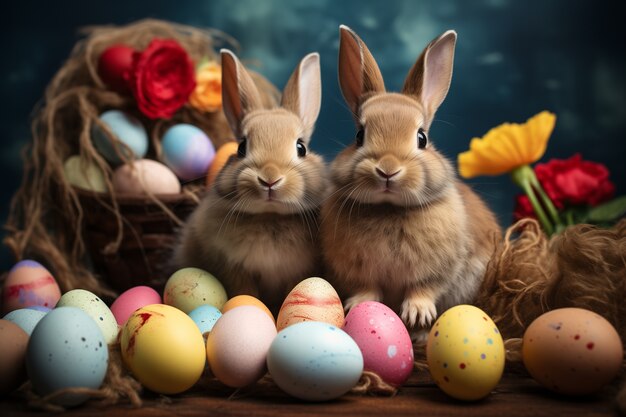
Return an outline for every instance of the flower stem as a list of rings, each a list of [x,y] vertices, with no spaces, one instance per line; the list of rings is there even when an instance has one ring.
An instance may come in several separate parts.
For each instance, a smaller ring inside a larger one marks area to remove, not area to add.
[[[528,165],[524,165],[517,168],[511,172],[512,179],[515,184],[522,188],[528,197],[539,220],[545,232],[549,236],[554,232],[554,228],[535,193],[535,190],[532,185],[532,178],[536,178],[532,169]]]
[[[556,226],[556,229],[559,230],[564,228],[557,210],[552,201],[547,194],[539,182],[532,168],[530,171],[532,174],[529,179],[531,184],[538,193],[544,206],[547,210],[553,222]]]

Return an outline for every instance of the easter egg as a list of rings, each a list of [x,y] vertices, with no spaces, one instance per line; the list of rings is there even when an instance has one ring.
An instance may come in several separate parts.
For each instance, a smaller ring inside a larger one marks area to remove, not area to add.
[[[372,371],[378,374],[383,380],[392,385],[399,386],[403,384],[411,374],[413,369],[414,357],[412,342],[409,334],[402,320],[388,307],[378,302],[368,301],[359,304],[351,309],[346,317],[345,324],[343,330],[355,340],[363,355],[365,370]]]
[[[221,170],[226,164],[230,157],[237,154],[239,143],[232,141],[225,143],[218,149],[212,162],[210,166],[207,174],[206,183],[207,187],[211,187],[218,175]]]
[[[211,274],[199,268],[183,268],[172,275],[168,280],[165,286],[163,298],[165,304],[171,305],[187,313],[201,305],[211,305],[221,310],[227,299],[226,291],[220,282]]]
[[[161,304],[162,300],[160,294],[152,288],[145,286],[138,286],[129,289],[122,293],[111,305],[110,309],[117,322],[121,326],[123,326],[133,312],[142,307],[151,304]]]
[[[198,327],[202,334],[205,335],[211,331],[218,319],[222,316],[222,312],[214,306],[208,305],[201,305],[190,312],[189,315],[190,317]]]
[[[165,133],[162,139],[162,149],[164,162],[169,166],[180,179],[185,180],[191,180],[206,176],[208,168],[215,156],[215,149],[209,137],[201,130],[195,126],[188,124],[178,124],[169,128]]]
[[[47,307],[41,306],[30,306],[26,308],[30,309],[37,310],[37,311],[46,312],[46,313],[52,310],[52,309]]]
[[[0,396],[10,393],[21,385],[26,379],[25,360],[29,335],[16,324],[2,318],[0,321]]]
[[[2,294],[2,308],[4,314],[17,309],[33,306],[54,307],[61,296],[60,288],[50,272],[38,262],[30,260],[23,260],[14,265],[10,271],[4,283]]]
[[[344,325],[344,310],[340,299],[336,291],[326,280],[316,277],[312,277],[302,281],[294,287],[285,299],[280,309],[277,320],[277,329],[280,331],[290,325],[304,321],[316,321],[328,323],[340,328]]]
[[[550,311],[535,319],[524,332],[522,354],[525,367],[533,378],[543,386],[558,393],[569,395],[585,395],[595,393],[614,379],[621,369],[623,358],[623,347],[619,335],[613,326],[603,317],[591,311],[578,308],[563,308]]]
[[[258,299],[249,295],[238,295],[228,300],[221,309],[222,313],[225,313],[230,310],[239,306],[245,305],[249,305],[257,307],[264,311],[273,321],[275,320],[273,315],[267,306],[262,302]]]
[[[23,330],[30,336],[37,323],[48,313],[29,308],[22,309],[14,310],[3,317],[3,319],[11,322],[19,326]]]
[[[151,194],[157,195],[174,194],[179,194],[181,191],[181,186],[178,179],[172,171],[164,165],[156,161],[145,159],[135,161],[131,164],[126,164],[119,167],[114,171],[112,180],[114,189],[119,193],[124,194],[142,195]]]
[[[458,305],[444,312],[437,320],[430,331],[427,344],[427,361],[432,378],[441,389],[452,397],[462,400],[476,400],[486,397],[500,381],[503,372],[505,360],[505,351],[503,341],[498,329],[490,317],[479,308],[469,305]]]
[[[125,160],[141,159],[146,155],[148,148],[148,136],[146,130],[137,118],[129,114],[119,110],[110,110],[101,114],[99,118],[100,122],[107,126],[116,139],[111,138],[96,124],[93,125],[91,134],[94,145],[100,154],[109,162],[113,165],[119,165],[125,162]],[[120,157],[122,154],[125,158]]]
[[[81,309],[90,317],[94,320],[102,332],[106,343],[111,344],[116,343],[118,332],[118,328],[116,320],[108,306],[98,297],[94,294],[88,291],[81,289],[74,289],[62,295],[56,307],[75,307]]]
[[[123,361],[137,379],[146,387],[158,393],[165,394],[174,394],[182,392],[193,386],[200,378],[206,362],[204,340],[198,328],[188,315],[173,307],[161,304],[153,304],[141,308],[132,314],[121,331],[120,343]]]
[[[64,164],[64,174],[69,183],[76,187],[90,191],[99,192],[106,192],[107,190],[104,172],[96,164],[85,159],[78,155],[74,155],[67,159]]]
[[[132,69],[133,55],[135,51],[132,47],[121,44],[116,44],[105,49],[101,54],[98,60],[98,75],[109,88],[120,93],[127,93],[131,91],[125,78],[125,74]]]
[[[276,335],[276,329],[274,323],[265,312],[255,306],[240,306],[227,312],[216,322],[207,339],[206,346],[206,353],[210,368],[215,377],[224,384],[231,387],[245,387],[255,382],[266,373],[266,359],[269,348]]]
[[[27,372],[36,393],[45,396],[63,388],[78,387],[94,389],[99,389],[105,377],[108,365],[108,349],[102,333],[96,323],[81,309],[74,307],[60,307],[54,309],[43,317],[34,329],[29,341],[26,358]],[[88,394],[69,393],[54,398],[54,402],[66,406],[72,406],[80,404],[89,398]]]
[[[325,401],[339,397],[354,387],[360,379],[363,369],[363,357],[359,348],[355,342],[347,333],[336,327],[326,323],[309,321],[294,324],[280,331],[271,345],[267,358],[268,369],[275,383],[285,392],[297,398],[310,401]]]

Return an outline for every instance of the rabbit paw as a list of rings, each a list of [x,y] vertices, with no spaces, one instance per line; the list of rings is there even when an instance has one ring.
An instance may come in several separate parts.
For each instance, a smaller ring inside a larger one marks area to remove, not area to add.
[[[424,328],[430,326],[437,316],[436,306],[431,299],[423,296],[414,295],[404,300],[402,305],[401,316],[402,319],[409,328],[413,327],[417,324]]]
[[[352,308],[362,302],[369,301],[380,301],[381,299],[380,294],[375,291],[364,291],[360,292],[349,298],[348,298],[344,304],[344,309],[346,313]]]

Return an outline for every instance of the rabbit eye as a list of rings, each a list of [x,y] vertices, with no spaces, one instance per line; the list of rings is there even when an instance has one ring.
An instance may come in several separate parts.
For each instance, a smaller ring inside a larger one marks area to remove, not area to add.
[[[243,137],[238,147],[237,154],[238,158],[244,158],[246,155],[247,142],[247,138],[245,137]]]
[[[298,157],[302,158],[306,155],[307,151],[306,147],[303,142],[302,139],[298,139],[296,145]]]
[[[359,147],[363,146],[364,136],[364,128],[360,128],[356,134],[356,146]]]
[[[421,127],[418,131],[417,135],[418,143],[418,148],[420,149],[424,149],[426,146],[428,142],[428,139],[426,134]]]

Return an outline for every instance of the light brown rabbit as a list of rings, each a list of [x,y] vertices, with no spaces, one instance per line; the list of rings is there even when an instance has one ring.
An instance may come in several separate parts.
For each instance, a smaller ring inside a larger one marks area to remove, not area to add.
[[[215,185],[192,214],[183,229],[180,242],[175,251],[174,261],[177,267],[198,267],[213,273],[224,285],[229,296],[246,294],[258,297],[275,311],[288,291],[300,280],[315,275],[321,263],[317,220],[320,205],[328,188],[323,158],[307,149],[320,108],[321,100],[321,85],[319,55],[315,52],[304,57],[285,86],[280,108],[263,109],[259,93],[249,74],[232,52],[221,50],[224,112],[239,142],[238,154],[229,160],[216,179]]]
[[[456,304],[472,302],[498,238],[501,232],[494,215],[468,186],[458,181],[452,164],[436,150],[428,135],[435,113],[447,94],[451,80],[456,33],[449,30],[428,45],[407,76],[401,93],[387,93],[379,68],[365,44],[350,28],[340,26],[339,79],[342,93],[355,118],[357,132],[355,142],[340,153],[331,165],[332,193],[322,207],[321,230],[323,254],[329,275],[344,297],[348,297],[344,304],[346,311],[362,301],[371,300],[384,302],[399,313],[407,325],[417,330],[430,325],[438,313]]]

